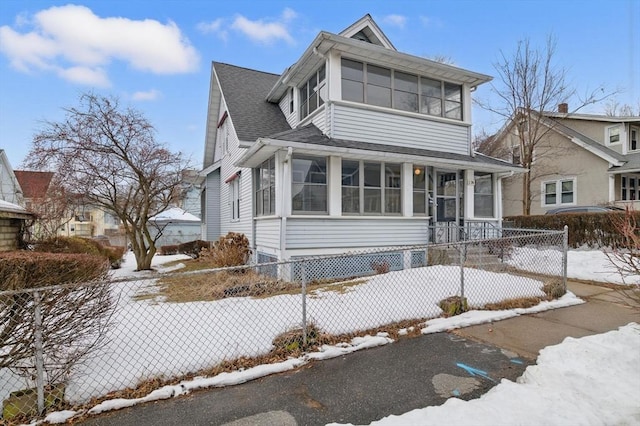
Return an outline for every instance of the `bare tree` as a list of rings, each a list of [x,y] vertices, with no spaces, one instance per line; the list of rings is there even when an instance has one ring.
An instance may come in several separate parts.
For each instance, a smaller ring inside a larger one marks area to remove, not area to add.
[[[640,276],[640,225],[637,221],[637,217],[632,209],[627,208],[624,215],[610,215],[615,229],[620,236],[619,243],[615,244],[610,250],[604,251],[612,265],[622,278],[623,282],[630,281],[627,289],[620,291],[621,295],[633,306],[640,309],[640,283],[634,283],[633,280]]]
[[[118,98],[102,97],[90,93],[81,95],[78,107],[65,108],[67,115],[63,122],[46,122],[43,130],[35,136],[26,164],[30,168],[55,170],[66,189],[83,196],[87,203],[97,206],[119,218],[135,254],[138,270],[151,269],[151,261],[156,251],[155,243],[162,233],[152,234],[147,225],[149,218],[167,209],[174,201],[176,190],[181,182],[181,171],[188,166],[181,153],[172,153],[166,147],[155,140],[155,130],[149,121],[139,112],[130,108],[121,108]]]
[[[517,136],[519,145],[518,162],[527,170],[522,176],[522,212],[526,215],[530,214],[532,200],[535,194],[531,184],[546,173],[539,167],[544,161],[534,162],[535,157],[539,159],[544,155],[557,155],[547,143],[547,136],[553,127],[544,112],[554,111],[557,106],[571,99],[575,101],[571,111],[567,111],[567,115],[575,112],[587,105],[597,102],[608,97],[601,87],[581,97],[569,87],[565,70],[555,65],[556,43],[552,37],[548,37],[544,50],[538,50],[532,47],[528,39],[518,42],[517,48],[514,54],[509,56],[502,52],[498,61],[493,64],[498,76],[497,83],[492,83],[492,91],[499,100],[497,104],[490,105],[478,100],[480,106],[514,123],[514,127],[507,130]]]
[[[619,117],[623,116],[627,117],[634,116],[640,116],[640,101],[639,99],[638,104],[635,108],[628,104],[621,104],[616,100],[609,100],[605,106],[605,115],[613,117]]]
[[[36,198],[29,201],[27,208],[30,212],[34,213],[36,217],[30,229],[31,235],[29,240],[41,240],[54,237],[58,234],[58,230],[63,226],[67,225],[72,219],[76,211],[80,206],[80,199],[67,191],[64,186],[54,174],[45,194],[41,197]]]

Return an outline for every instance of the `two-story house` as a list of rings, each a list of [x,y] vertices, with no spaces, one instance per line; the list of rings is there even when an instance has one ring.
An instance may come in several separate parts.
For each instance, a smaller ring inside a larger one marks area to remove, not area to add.
[[[499,150],[490,154],[518,162],[521,156],[518,132],[532,131],[533,126],[537,126],[540,137],[534,148],[531,170],[531,214],[543,214],[553,208],[575,206],[612,205],[640,210],[640,116],[622,117],[588,114],[569,113],[567,104],[559,104],[557,112],[531,113],[533,123],[525,123],[520,120],[509,120],[495,137],[493,145]],[[522,175],[517,175],[503,180],[503,202],[504,216],[522,215]]]
[[[461,227],[501,225],[501,178],[522,171],[520,166],[474,153],[471,144],[471,92],[492,77],[397,51],[368,14],[340,33],[320,32],[296,62],[279,75],[216,62],[212,63],[203,174],[206,178],[203,203],[204,239],[214,240],[230,231],[247,234],[259,262],[357,250],[426,244],[434,234],[446,239],[458,234]]]

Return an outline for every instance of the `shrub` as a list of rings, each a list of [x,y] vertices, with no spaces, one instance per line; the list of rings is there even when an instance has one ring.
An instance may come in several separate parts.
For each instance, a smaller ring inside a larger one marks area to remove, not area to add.
[[[179,250],[179,246],[177,245],[164,245],[160,247],[159,254],[162,255],[174,255],[178,254]]]
[[[205,248],[201,250],[199,260],[205,262],[213,267],[225,267],[245,265],[248,261],[251,251],[247,237],[243,234],[230,232],[225,236],[220,237],[214,244],[214,247],[210,249]]]
[[[624,246],[626,242],[622,234],[617,229],[615,225],[625,218],[625,212],[605,212],[601,213],[580,213],[549,215],[519,216],[504,217],[505,221],[511,221],[516,228],[562,230],[564,226],[568,226],[569,247],[577,248],[582,246],[597,247],[619,247]],[[629,212],[636,223],[640,222],[640,212]]]
[[[178,245],[178,252],[184,254],[188,255],[194,258],[199,258],[201,250],[205,248],[209,249],[211,245],[208,241],[200,240],[195,240],[190,242],[184,243]]]
[[[86,238],[74,237],[55,237],[37,242],[34,246],[34,250],[38,252],[59,253],[69,253],[88,254],[106,257],[113,268],[119,268],[124,254],[124,247],[108,247],[96,240]]]
[[[463,313],[468,310],[467,298],[463,298],[459,296],[451,296],[439,302],[439,307],[443,310],[445,317],[455,316]]]
[[[38,253],[18,251],[0,253],[0,291],[11,290],[18,290],[56,285],[89,281],[106,278],[109,266],[104,257],[86,254]]]

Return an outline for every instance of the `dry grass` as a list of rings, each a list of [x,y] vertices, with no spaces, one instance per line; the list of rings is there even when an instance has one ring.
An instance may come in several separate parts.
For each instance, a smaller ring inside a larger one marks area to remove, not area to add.
[[[540,303],[543,299],[536,297],[525,297],[519,298],[508,299],[500,302],[488,304],[484,306],[483,310],[506,310],[518,308],[527,308],[535,306]]]

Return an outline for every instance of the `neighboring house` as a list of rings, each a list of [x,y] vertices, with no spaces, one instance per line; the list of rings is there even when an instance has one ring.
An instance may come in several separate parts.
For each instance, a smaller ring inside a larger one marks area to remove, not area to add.
[[[460,228],[501,226],[501,178],[522,171],[522,167],[474,153],[471,144],[471,92],[492,77],[397,51],[368,14],[339,34],[320,32],[298,60],[280,75],[214,62],[212,66],[204,162],[203,219],[205,223],[204,239],[214,240],[230,231],[246,234],[259,261],[427,243],[434,234],[446,239],[459,234]],[[444,232],[432,233],[431,225]]]
[[[160,233],[160,236],[156,242],[156,247],[168,245],[174,245],[199,240],[201,233],[201,222],[200,218],[178,207],[172,207],[154,216],[149,219],[149,230],[154,238]]]
[[[202,185],[204,181],[204,177],[200,175],[197,170],[187,169],[182,172],[182,183],[180,187],[179,207],[193,215],[200,218],[202,210],[201,197]]]
[[[100,235],[105,235],[114,240],[112,244],[123,245],[122,233],[119,219],[101,209],[82,202],[81,197],[75,196],[62,199],[63,195],[56,195],[52,181],[54,176],[54,172],[28,171],[15,170],[15,174],[24,192],[25,205],[28,210],[36,213],[40,218],[34,226],[33,235],[37,238],[55,233],[56,235],[65,236],[92,237]]]
[[[0,200],[3,200],[13,204],[23,205],[24,201],[22,189],[11,166],[4,150],[0,148]]]
[[[9,251],[18,249],[24,241],[22,241],[28,221],[33,220],[33,215],[27,211],[24,207],[0,199],[0,251]]]
[[[542,127],[544,136],[535,149],[531,168],[532,184],[532,201],[530,215],[542,214],[554,208],[570,206],[613,205],[640,210],[640,117],[617,117],[600,115],[568,113],[568,104],[560,104],[557,112],[534,113],[533,117]],[[519,162],[520,148],[517,131],[528,131],[532,124],[509,120],[495,137],[493,144],[502,152],[502,158]],[[503,180],[503,216],[522,215],[522,174]]]

